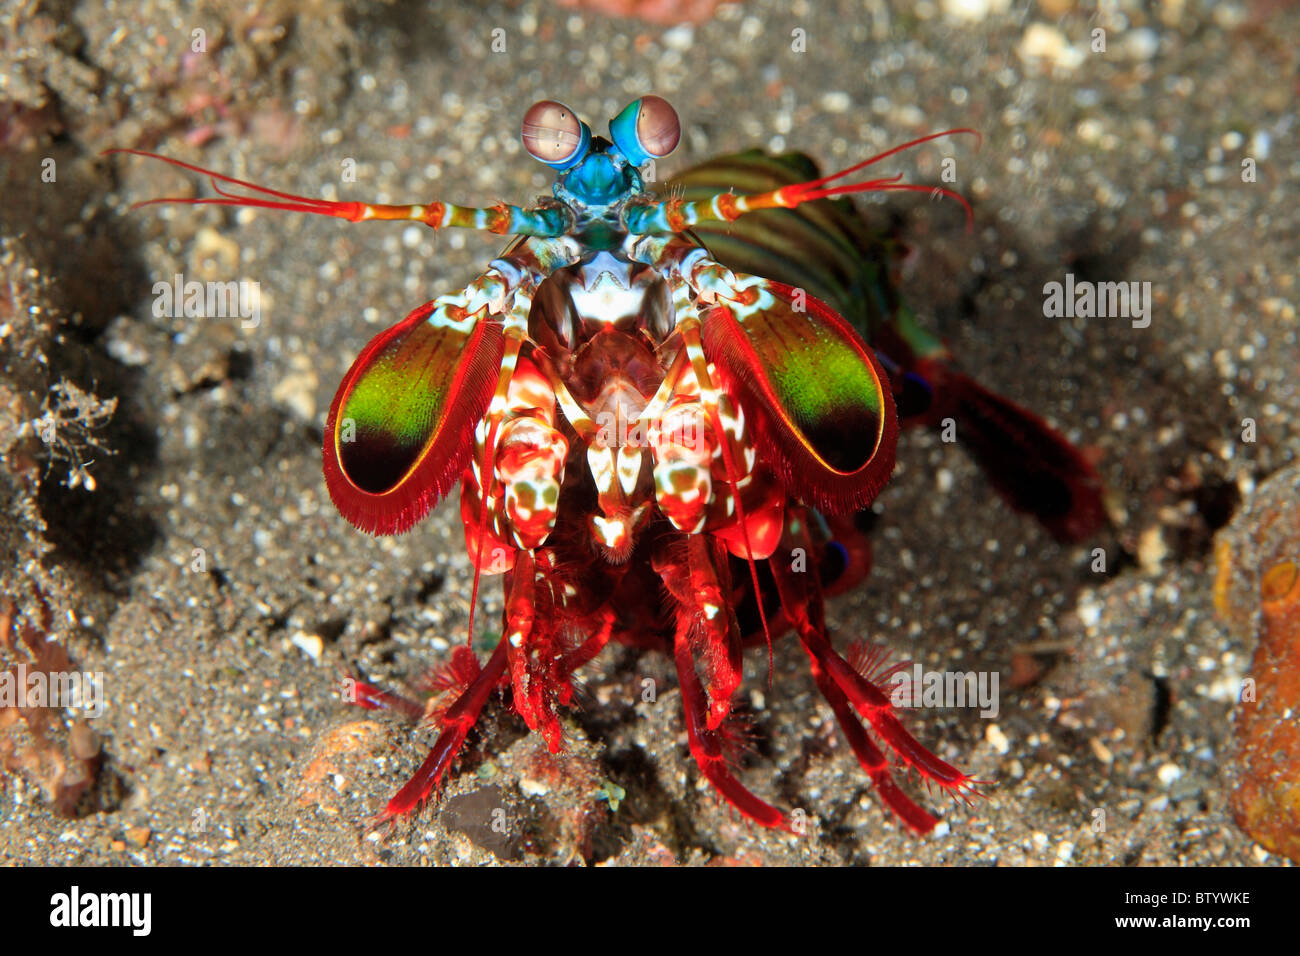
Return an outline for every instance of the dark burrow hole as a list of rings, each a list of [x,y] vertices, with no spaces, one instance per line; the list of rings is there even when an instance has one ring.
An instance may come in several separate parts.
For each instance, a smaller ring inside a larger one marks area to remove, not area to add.
[[[1172,708],[1172,691],[1170,687],[1168,678],[1148,671],[1143,674],[1154,684],[1154,699],[1152,707],[1151,728],[1151,739],[1157,742],[1169,722]]]
[[[1196,509],[1212,533],[1227,525],[1241,503],[1241,494],[1237,484],[1217,476],[1206,480],[1196,492],[1195,497]]]

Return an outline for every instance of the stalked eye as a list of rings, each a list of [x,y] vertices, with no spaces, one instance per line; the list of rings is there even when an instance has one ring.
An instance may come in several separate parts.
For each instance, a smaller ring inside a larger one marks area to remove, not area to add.
[[[681,129],[677,113],[667,101],[657,96],[651,95],[634,100],[610,122],[611,137],[619,150],[633,165],[639,166],[649,160],[665,157],[673,151],[680,141]]]
[[[589,127],[583,122],[567,107],[555,101],[544,100],[536,103],[526,112],[522,125],[522,141],[527,151],[536,159],[558,170],[567,169],[580,161],[587,151],[591,136]]]

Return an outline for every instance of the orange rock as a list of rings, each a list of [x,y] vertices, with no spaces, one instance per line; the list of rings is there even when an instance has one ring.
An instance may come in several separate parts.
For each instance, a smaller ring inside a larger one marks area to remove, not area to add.
[[[1248,511],[1230,527],[1215,549],[1219,564],[1214,591],[1216,609],[1235,630],[1258,622],[1258,646],[1240,695],[1237,713],[1238,749],[1232,769],[1236,785],[1230,802],[1237,821],[1262,847],[1300,862],[1300,722],[1295,715],[1300,712],[1300,468],[1291,468],[1261,486]],[[1233,534],[1240,524],[1248,533]]]
[[[299,793],[296,803],[300,807],[319,806],[327,812],[338,812],[336,791],[329,781],[346,768],[349,760],[374,754],[384,747],[384,728],[379,722],[359,719],[331,728],[314,745],[310,759],[302,774]]]

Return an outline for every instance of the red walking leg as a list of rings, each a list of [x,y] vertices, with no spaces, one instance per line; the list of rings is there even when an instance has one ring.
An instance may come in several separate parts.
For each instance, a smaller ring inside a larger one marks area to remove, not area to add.
[[[707,696],[707,726],[715,731],[730,714],[733,696],[743,676],[742,643],[730,602],[726,596],[730,589],[725,548],[706,534],[682,535],[654,564],[676,605],[676,644],[686,641],[703,674],[703,686]]]
[[[812,553],[805,522],[791,520],[770,565],[786,613],[811,659],[816,683],[831,707],[857,759],[875,783],[882,800],[916,831],[924,834],[934,827],[936,819],[906,796],[894,782],[887,759],[866,732],[858,714],[908,766],[917,770],[922,776],[963,799],[978,791],[970,777],[938,758],[914,738],[899,721],[888,695],[849,665],[831,646],[825,627],[821,590],[815,574],[795,570],[794,552],[798,547]]]
[[[747,817],[766,827],[787,827],[786,821],[782,813],[750,792],[732,773],[726,761],[720,732],[709,728],[706,716],[705,695],[696,672],[689,642],[679,634],[673,651],[683,703],[690,751],[701,772],[725,799]]]
[[[442,730],[424,762],[412,777],[390,800],[380,815],[381,820],[394,818],[405,814],[422,802],[438,785],[459,751],[469,731],[477,721],[492,689],[499,684],[506,670],[506,643],[504,637],[482,670],[445,713],[442,719]]]
[[[514,708],[530,729],[543,735],[551,753],[558,753],[563,747],[563,734],[554,709],[559,699],[560,683],[557,667],[561,652],[558,621],[549,579],[537,573],[538,567],[533,552],[519,551],[507,582],[505,641],[512,683]]]

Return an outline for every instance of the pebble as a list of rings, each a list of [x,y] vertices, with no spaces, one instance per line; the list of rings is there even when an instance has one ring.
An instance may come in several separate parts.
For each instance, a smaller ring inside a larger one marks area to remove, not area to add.
[[[689,24],[683,24],[665,31],[662,36],[662,41],[667,48],[681,52],[691,49],[694,39],[694,27]]]
[[[1147,571],[1157,571],[1169,553],[1163,537],[1163,529],[1158,525],[1152,525],[1142,532],[1138,540],[1137,555],[1140,566]]]
[[[1269,156],[1271,145],[1271,137],[1266,131],[1257,131],[1252,135],[1251,142],[1251,153],[1253,157],[1259,161],[1266,160]]]
[[[201,266],[197,271],[202,275],[223,276],[228,273],[233,273],[237,270],[240,259],[240,247],[234,239],[223,235],[210,227],[203,227],[196,234],[193,250],[193,260]],[[215,268],[201,268],[209,262]]]
[[[1142,61],[1151,59],[1158,51],[1160,42],[1158,34],[1150,28],[1142,27],[1127,32],[1124,39],[1124,51],[1130,59]]]
[[[1083,62],[1084,52],[1070,45],[1065,35],[1061,30],[1043,23],[1033,23],[1026,29],[1018,46],[1017,51],[1021,59],[1029,62],[1041,60],[1066,70],[1073,70]]]
[[[1010,743],[1007,737],[1001,730],[998,724],[992,722],[986,729],[986,740],[995,751],[1000,754],[1005,754],[1009,752],[1010,748]]]
[[[958,22],[973,23],[984,20],[991,14],[999,14],[1007,12],[1010,6],[1010,0],[942,0],[941,7],[944,16],[950,20]]]
[[[519,782],[519,787],[522,792],[530,796],[543,796],[551,792],[552,787],[544,782],[528,777],[522,777]]]
[[[290,642],[310,657],[314,662],[319,663],[324,649],[323,640],[319,635],[309,634],[300,631],[293,635]]]
[[[841,91],[829,91],[821,96],[820,105],[825,112],[836,113],[844,113],[850,109],[852,102],[848,93]]]
[[[308,422],[314,421],[317,409],[316,391],[319,381],[316,372],[310,368],[300,368],[286,373],[274,384],[272,391],[273,400],[289,408],[300,420]]]
[[[1095,627],[1100,623],[1103,606],[1101,602],[1091,595],[1080,599],[1077,612],[1082,623],[1089,628]]]
[[[105,336],[105,350],[109,356],[119,363],[128,367],[140,367],[148,364],[151,357],[149,350],[137,342],[128,337],[131,333],[130,320],[122,315],[111,324]]]

